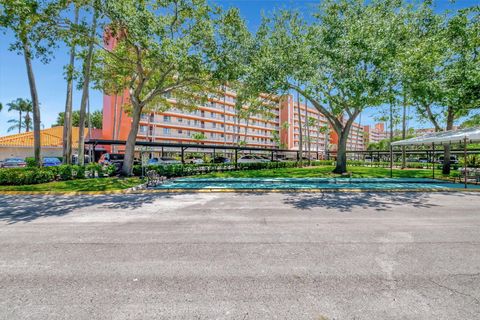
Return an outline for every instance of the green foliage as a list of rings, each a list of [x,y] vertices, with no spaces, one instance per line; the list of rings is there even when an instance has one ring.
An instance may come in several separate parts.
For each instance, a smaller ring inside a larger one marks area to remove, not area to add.
[[[5,185],[7,186],[0,185],[0,191],[12,191],[35,192],[39,191],[41,192],[45,191],[54,192],[80,192],[103,191],[122,190],[139,185],[143,181],[137,178],[129,178],[125,179],[117,178],[98,178],[96,179],[81,179],[62,181],[56,181],[45,183],[30,185]]]
[[[117,168],[113,165],[107,166],[102,166],[96,163],[92,163],[85,167],[74,165],[64,165],[40,168],[36,167],[1,169],[0,172],[0,185],[20,185],[44,183],[56,180],[64,181],[78,179],[84,179],[86,170],[91,178],[96,177],[111,176],[115,174]]]
[[[31,157],[27,157],[26,159],[25,157],[25,161],[27,165],[27,167],[37,167],[37,163],[35,159],[36,158]]]
[[[127,140],[122,171],[124,175],[130,175],[132,170],[135,140],[141,113],[147,111],[164,110],[173,106],[167,96],[174,96],[176,100],[175,108],[193,108],[198,104],[198,100],[205,100],[209,82],[211,61],[208,56],[213,42],[212,10],[205,0],[187,1],[167,1],[105,0],[101,8],[103,17],[108,23],[109,42],[115,40],[116,44],[114,48],[97,52],[97,59],[93,68],[93,77],[98,87],[108,93],[117,93],[126,88],[130,91],[129,105],[125,106],[132,115],[132,130]]]
[[[58,174],[61,180],[71,180],[73,177],[73,170],[72,166],[68,165],[61,165],[59,166],[58,167]]]
[[[55,173],[51,170],[42,169],[38,168],[14,168],[10,169],[4,169],[0,170],[0,185],[18,185],[35,184],[49,182],[55,180]]]
[[[480,127],[480,114],[476,114],[474,115],[473,115],[468,119],[463,122],[460,126],[462,128],[479,127]]]
[[[17,99],[7,104],[8,108],[8,112],[19,112],[19,119],[11,119],[7,122],[14,124],[7,129],[8,132],[15,130],[19,130],[19,134],[23,129],[27,132],[32,130],[32,119],[30,115],[33,111],[33,105],[31,101],[27,99],[17,98]]]
[[[288,161],[286,162],[269,162],[247,163],[238,163],[237,165],[230,163],[211,164],[213,163],[200,164],[156,165],[151,165],[144,168],[144,173],[150,170],[155,170],[160,176],[164,176],[168,178],[185,176],[189,176],[201,174],[206,174],[214,172],[234,171],[241,170],[253,170],[268,169],[291,168],[299,167],[299,163],[294,161]],[[139,165],[135,165],[133,171],[134,175],[139,176],[142,174],[142,167]],[[332,165],[332,161],[312,161],[311,165],[316,166],[324,164]]]
[[[95,111],[90,114],[90,117],[92,128],[102,129],[103,118],[103,114],[102,111],[96,110],[98,111]],[[72,126],[77,127],[79,126],[80,122],[80,112],[81,111],[77,110],[72,112]],[[56,121],[57,122],[51,126],[63,126],[64,124],[64,112],[60,112],[57,117]],[[85,122],[85,127],[88,127],[88,119],[86,119]]]

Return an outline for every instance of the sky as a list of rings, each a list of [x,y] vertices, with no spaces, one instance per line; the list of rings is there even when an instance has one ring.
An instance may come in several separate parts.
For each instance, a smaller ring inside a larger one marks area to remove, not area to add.
[[[42,124],[46,129],[54,123],[59,112],[63,111],[65,105],[66,83],[64,76],[64,67],[68,62],[68,50],[64,45],[60,45],[50,63],[43,64],[35,60],[33,64],[40,102]],[[0,113],[0,136],[5,135],[9,126],[7,120],[17,118],[17,113],[8,113],[5,104],[20,97],[30,99],[30,94],[23,56],[9,50],[9,45],[14,39],[11,33],[7,32],[6,34],[0,34],[0,103],[4,104],[4,109]],[[294,8],[308,15],[320,1],[301,0],[209,0],[213,4],[219,5],[225,8],[238,7],[241,13],[246,20],[250,29],[254,32],[260,23],[262,13],[268,13],[279,9]],[[437,7],[438,11],[468,7],[476,4],[480,4],[480,0],[459,0],[453,3],[449,0],[437,0]],[[102,109],[102,91],[90,90],[90,101],[91,111]],[[372,112],[367,110],[362,117],[362,124],[371,124],[375,122]],[[80,91],[74,91],[73,104],[74,110],[78,110],[81,97]],[[419,128],[426,124],[413,123]]]

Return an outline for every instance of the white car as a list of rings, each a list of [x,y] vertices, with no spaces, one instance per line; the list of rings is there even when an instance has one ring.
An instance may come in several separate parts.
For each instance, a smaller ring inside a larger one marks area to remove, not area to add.
[[[203,164],[204,162],[203,158],[192,156],[189,157],[185,158],[185,163],[190,164]]]
[[[266,159],[255,155],[246,155],[241,157],[236,161],[239,163],[253,163],[264,162],[268,162],[270,161]]]

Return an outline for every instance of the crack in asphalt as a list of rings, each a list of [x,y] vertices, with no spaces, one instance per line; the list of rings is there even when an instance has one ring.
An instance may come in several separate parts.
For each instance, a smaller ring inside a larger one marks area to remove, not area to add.
[[[457,294],[468,297],[472,299],[478,304],[480,304],[480,299],[467,293],[465,293],[441,284],[436,282],[436,281],[429,279],[430,282],[440,287],[450,291]]]

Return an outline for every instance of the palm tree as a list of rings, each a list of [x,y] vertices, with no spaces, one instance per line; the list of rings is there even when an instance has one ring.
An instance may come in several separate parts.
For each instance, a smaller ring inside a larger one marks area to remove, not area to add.
[[[16,111],[20,114],[18,120],[12,121],[10,119],[9,123],[16,123],[7,130],[10,131],[18,128],[18,133],[21,133],[22,128],[25,128],[27,132],[29,131],[31,126],[30,113],[33,109],[33,105],[31,101],[27,99],[17,98],[17,99],[7,104],[8,108],[8,112]],[[23,122],[23,118],[21,114],[26,113],[25,118],[25,122]]]

